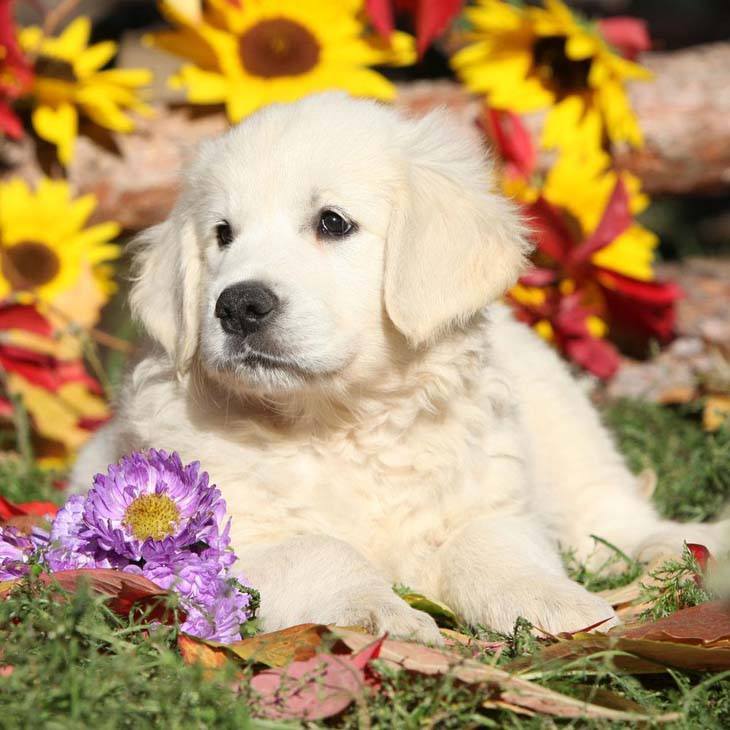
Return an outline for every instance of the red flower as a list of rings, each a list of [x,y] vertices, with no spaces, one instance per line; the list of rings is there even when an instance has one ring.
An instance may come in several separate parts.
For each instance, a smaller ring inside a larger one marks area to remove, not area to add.
[[[22,125],[19,119],[12,109],[11,105],[13,101],[23,95],[28,89],[32,80],[32,70],[22,53],[18,44],[14,25],[12,7],[15,0],[0,0],[0,133],[13,138],[20,138],[23,133]]]
[[[54,331],[51,325],[33,306],[14,304],[0,305],[0,366],[5,372],[16,373],[32,384],[53,392],[57,391],[62,385],[71,382],[82,382],[93,392],[102,393],[99,383],[87,373],[82,360],[60,360],[52,355],[30,349],[13,343],[4,333],[11,330],[22,330],[46,337],[51,337]],[[0,413],[12,412],[12,408],[7,401],[0,403]]]
[[[418,53],[420,57],[432,42],[447,29],[452,20],[458,15],[464,0],[366,0],[366,11],[375,29],[383,36],[387,38],[393,32],[395,25],[395,15],[399,13],[406,13],[412,17],[415,28]]]
[[[536,259],[540,266],[521,278],[521,285],[541,289],[544,295],[542,304],[527,303],[515,297],[511,298],[524,320],[534,325],[543,320],[550,323],[555,344],[569,358],[601,378],[611,377],[619,365],[618,355],[614,346],[591,333],[588,322],[592,316],[608,322],[614,336],[655,337],[663,341],[671,337],[675,323],[675,303],[681,292],[676,284],[640,281],[596,265],[592,260],[595,253],[610,244],[632,224],[632,219],[627,192],[623,183],[619,178],[599,222],[594,231],[585,237],[572,226],[563,211],[542,198],[526,207],[537,245]],[[567,295],[560,285],[561,281],[571,281]]]

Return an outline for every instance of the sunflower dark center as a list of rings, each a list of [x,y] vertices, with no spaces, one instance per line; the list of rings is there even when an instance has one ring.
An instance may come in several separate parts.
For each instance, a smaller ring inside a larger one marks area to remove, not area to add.
[[[244,33],[239,40],[239,51],[242,62],[247,72],[255,76],[266,78],[301,75],[308,72],[317,65],[320,55],[320,47],[314,35],[303,25],[285,18],[276,18],[261,21]]]
[[[560,95],[565,95],[588,90],[588,80],[592,59],[573,60],[568,57],[566,51],[567,38],[563,36],[546,36],[538,39],[533,46],[533,71],[540,79],[544,85]]]
[[[0,267],[4,276],[10,283],[14,290],[24,290],[36,288],[45,285],[54,279],[59,272],[61,267],[59,258],[55,252],[43,243],[32,241],[24,241],[9,247],[1,247],[0,252],[1,258]]]
[[[64,59],[51,56],[41,55],[35,60],[34,69],[36,75],[63,81],[72,82],[78,81],[72,64]]]
[[[137,539],[142,540],[149,538],[160,540],[173,534],[175,526],[180,516],[179,508],[170,497],[163,494],[146,494],[138,497],[130,503],[125,512],[122,524],[128,527]]]

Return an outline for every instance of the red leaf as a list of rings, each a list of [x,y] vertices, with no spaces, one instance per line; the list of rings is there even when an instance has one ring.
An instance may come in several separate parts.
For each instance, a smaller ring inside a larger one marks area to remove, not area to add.
[[[538,249],[559,263],[567,263],[570,251],[573,247],[573,238],[559,211],[541,196],[537,201],[525,207]]]
[[[4,134],[13,139],[20,139],[23,135],[23,127],[20,119],[13,111],[8,103],[0,98],[0,134]]]
[[[395,28],[395,11],[407,12],[412,18],[415,30],[418,55],[422,57],[429,44],[445,31],[451,22],[459,14],[464,0],[366,0],[365,7],[366,12],[376,31],[387,39]]]
[[[93,593],[106,597],[109,608],[120,615],[127,616],[134,607],[148,611],[147,616],[150,620],[155,620],[169,624],[175,621],[176,613],[168,608],[167,603],[170,594],[142,576],[113,569],[94,568],[60,571],[52,574],[42,573],[37,579],[48,585],[58,585],[65,591],[74,592],[83,584],[87,585]],[[0,598],[17,584],[21,579],[3,583]],[[184,612],[177,611],[177,620],[184,621]]]
[[[30,305],[10,304],[4,306],[0,306],[0,330],[20,329],[32,332],[47,337],[53,335],[53,328],[49,321],[39,313],[35,307]]]
[[[711,555],[711,554],[707,547],[701,544],[687,543],[687,547],[703,573],[706,572]]]
[[[265,670],[251,679],[251,686],[259,695],[259,712],[266,718],[279,720],[288,719],[319,720],[337,715],[363,694],[367,685],[365,670],[367,664],[378,656],[385,636],[352,655],[320,654],[306,661],[293,663],[284,668]]]
[[[642,639],[704,645],[710,645],[722,641],[730,640],[730,605],[725,601],[713,601],[677,611],[666,617],[619,633],[622,638]]]
[[[666,341],[672,337],[676,321],[676,301],[683,295],[680,287],[672,282],[651,282],[639,281],[605,269],[597,269],[597,280],[601,285],[610,320],[617,328],[636,333],[642,337],[655,337],[661,341]]]
[[[366,0],[365,7],[366,12],[377,32],[386,38],[388,38],[394,29],[393,9],[391,0]]]
[[[509,167],[521,177],[527,178],[531,177],[535,170],[537,158],[536,150],[529,133],[523,124],[519,116],[513,112],[488,108],[487,113],[488,125],[498,151]]]
[[[571,263],[578,264],[589,261],[592,255],[609,244],[629,228],[633,221],[633,217],[630,210],[628,194],[625,186],[621,178],[619,178],[607,203],[601,219],[593,233],[576,248],[572,252],[570,257]]]
[[[463,0],[418,0],[415,23],[418,55],[422,57],[425,51],[432,42],[445,31],[461,10]]]
[[[16,504],[11,502],[0,495],[0,519],[5,520],[17,516],[27,516],[31,515],[38,516],[55,515],[58,510],[58,506],[51,502],[45,501],[33,501]]]
[[[40,578],[47,583],[58,583],[65,591],[74,592],[85,580],[93,592],[108,597],[108,606],[119,615],[127,616],[134,607],[150,609],[149,618],[166,623],[174,623],[175,618],[174,613],[167,608],[166,600],[170,594],[149,580],[139,575],[112,569],[78,569],[57,572],[50,575],[44,574]]]
[[[609,18],[599,19],[598,24],[599,30],[607,42],[618,49],[622,55],[631,60],[635,59],[639,53],[650,49],[651,43],[646,22],[644,20],[627,16],[615,16]]]

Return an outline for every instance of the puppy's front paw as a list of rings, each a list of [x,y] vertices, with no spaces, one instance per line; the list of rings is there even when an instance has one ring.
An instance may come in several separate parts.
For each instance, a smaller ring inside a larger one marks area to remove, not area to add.
[[[400,638],[433,645],[443,644],[443,638],[433,618],[424,612],[411,608],[408,604],[390,591],[351,599],[336,622],[340,626],[363,626],[368,632],[378,636],[387,633],[391,638]]]
[[[612,607],[601,597],[588,591],[580,585],[564,577],[558,576],[553,579],[542,577],[516,581],[497,593],[485,598],[484,605],[476,622],[473,617],[467,617],[473,623],[478,623],[503,633],[511,633],[518,617],[524,617],[537,628],[554,635],[563,632],[573,633],[604,621],[597,629],[602,632],[618,623],[618,619]]]

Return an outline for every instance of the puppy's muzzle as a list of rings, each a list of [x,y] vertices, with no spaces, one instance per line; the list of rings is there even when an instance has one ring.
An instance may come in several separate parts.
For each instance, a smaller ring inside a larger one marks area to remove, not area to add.
[[[222,329],[228,334],[245,337],[259,331],[274,318],[280,303],[278,297],[267,287],[259,282],[244,282],[227,287],[220,295],[215,305],[215,316],[220,320]]]

